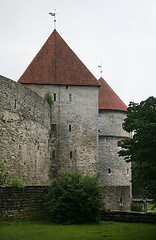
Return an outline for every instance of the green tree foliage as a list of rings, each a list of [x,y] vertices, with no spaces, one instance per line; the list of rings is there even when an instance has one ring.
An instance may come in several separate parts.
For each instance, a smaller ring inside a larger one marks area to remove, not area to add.
[[[100,212],[103,207],[103,201],[102,190],[99,184],[99,180],[98,176],[84,175],[80,172],[74,171],[70,173],[66,173],[62,172],[59,177],[58,177],[52,181],[47,197],[47,202],[46,204],[49,210],[51,217],[54,222],[63,223],[79,223],[94,222],[99,221],[100,216]]]
[[[52,98],[49,92],[47,92],[44,97],[44,99],[49,105],[53,105],[54,103]]]
[[[131,211],[139,212],[143,212],[143,208],[141,204],[137,203],[136,204],[133,200],[131,203]]]
[[[131,101],[127,110],[127,117],[123,123],[123,127],[128,133],[132,132],[134,136],[130,139],[124,140],[121,146],[123,149],[119,152],[119,156],[125,156],[125,160],[128,162],[132,162],[134,171],[133,178],[133,182],[136,182],[144,188],[144,192],[145,196],[156,199],[156,98],[150,96],[147,100],[143,101],[138,104]]]

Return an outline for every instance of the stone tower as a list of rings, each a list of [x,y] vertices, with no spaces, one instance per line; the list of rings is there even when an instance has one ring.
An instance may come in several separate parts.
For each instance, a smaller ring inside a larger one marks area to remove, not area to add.
[[[129,210],[130,204],[130,200],[131,182],[130,184],[131,176],[131,165],[125,162],[124,158],[118,156],[118,152],[120,149],[120,145],[122,140],[131,136],[123,130],[122,125],[123,122],[126,117],[126,113],[127,107],[103,78],[100,78],[99,81],[101,85],[99,89],[99,114],[98,118],[99,122],[99,151],[98,166],[98,170],[101,174],[102,184],[106,186],[106,208],[113,210]]]
[[[27,86],[44,98],[45,94],[49,92],[53,99],[54,103],[51,107],[51,137],[49,143],[49,156],[51,163],[51,174],[55,177],[60,169],[64,169],[66,172],[74,169],[85,171],[83,172],[95,173],[97,164],[98,154],[97,117],[98,119],[98,89],[100,84],[71,49],[58,33],[55,29],[46,42],[20,78],[18,82]]]

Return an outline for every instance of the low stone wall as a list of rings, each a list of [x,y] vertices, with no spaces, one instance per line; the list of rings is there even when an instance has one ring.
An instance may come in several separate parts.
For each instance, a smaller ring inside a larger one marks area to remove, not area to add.
[[[142,213],[136,212],[122,212],[112,211],[110,212],[104,212],[101,220],[108,221],[115,221],[128,222],[132,222],[149,223],[156,223],[156,213],[146,213],[140,212]]]
[[[34,220],[47,219],[48,217],[48,213],[44,205],[45,199],[45,195],[47,191],[47,187],[43,186],[28,186],[23,189],[19,189],[12,187],[0,187],[0,220],[4,220],[11,221],[22,219],[29,220]]]
[[[45,220],[49,218],[49,214],[44,205],[45,201],[45,196],[47,192],[48,188],[47,186],[27,186],[23,189],[19,189],[12,187],[7,186],[9,187],[0,187],[0,220],[3,221],[11,221],[23,219],[24,220]],[[137,222],[156,223],[156,213],[143,213],[131,212],[107,211],[109,212],[104,212],[101,220],[108,221],[112,221],[133,222]]]

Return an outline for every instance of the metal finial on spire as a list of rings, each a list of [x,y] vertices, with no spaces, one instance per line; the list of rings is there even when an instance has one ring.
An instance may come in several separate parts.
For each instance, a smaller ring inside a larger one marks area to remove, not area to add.
[[[54,12],[49,12],[49,13],[53,18],[54,16],[54,29],[56,29],[56,9],[54,9]]]
[[[101,78],[102,76],[102,61],[101,59],[101,64],[97,66],[100,68]]]

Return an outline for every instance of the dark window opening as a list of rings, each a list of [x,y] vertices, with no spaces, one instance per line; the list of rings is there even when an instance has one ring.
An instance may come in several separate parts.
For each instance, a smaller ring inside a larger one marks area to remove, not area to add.
[[[129,169],[127,169],[127,175],[129,175]]]
[[[69,125],[69,132],[71,132],[71,125]]]
[[[111,169],[109,167],[108,171],[109,175],[111,173]]]
[[[15,98],[14,109],[16,109],[16,104],[17,100]]]
[[[119,205],[121,207],[123,207],[123,200],[124,199],[120,198]]]
[[[69,102],[73,101],[72,100],[72,94],[69,94]]]
[[[55,159],[55,151],[53,149],[52,154],[52,159]]]
[[[54,101],[56,101],[56,93],[54,93]]]
[[[66,89],[68,89],[68,86],[66,86]]]
[[[70,151],[70,158],[72,158],[72,151]]]

